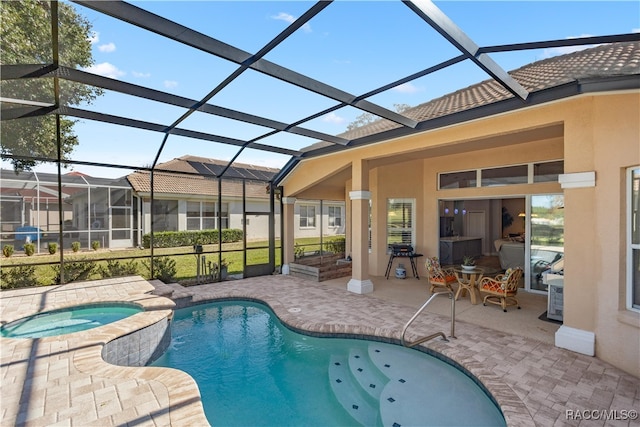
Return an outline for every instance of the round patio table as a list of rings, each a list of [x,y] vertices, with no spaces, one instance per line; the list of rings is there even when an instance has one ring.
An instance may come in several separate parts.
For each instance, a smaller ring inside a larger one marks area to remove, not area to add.
[[[459,284],[455,297],[456,301],[461,296],[466,296],[467,290],[470,296],[471,304],[476,305],[480,295],[477,286],[478,283],[484,275],[492,275],[498,273],[497,269],[489,267],[477,267],[473,269],[465,269],[460,266],[457,266],[453,268]]]

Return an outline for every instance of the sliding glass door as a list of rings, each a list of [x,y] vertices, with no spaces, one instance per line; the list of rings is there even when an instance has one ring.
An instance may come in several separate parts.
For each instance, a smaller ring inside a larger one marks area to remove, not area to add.
[[[547,286],[544,282],[544,278],[554,263],[563,258],[564,254],[564,196],[559,194],[551,194],[549,195],[532,195],[529,213],[523,220],[529,219],[528,229],[530,236],[527,240],[529,244],[529,271],[524,273],[529,274],[530,290],[547,291]]]

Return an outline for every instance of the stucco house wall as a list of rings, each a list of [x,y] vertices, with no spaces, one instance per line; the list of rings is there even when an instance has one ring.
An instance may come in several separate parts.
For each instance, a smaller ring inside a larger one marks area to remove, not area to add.
[[[416,198],[416,251],[428,255],[437,254],[439,238],[439,199],[456,198],[499,198],[537,194],[564,194],[565,222],[564,330],[592,333],[596,335],[592,343],[597,356],[636,376],[640,376],[640,312],[626,309],[626,240],[625,169],[640,164],[640,94],[637,90],[621,93],[604,93],[580,96],[546,105],[522,109],[510,113],[349,150],[340,153],[312,158],[301,162],[283,181],[285,197],[296,197],[298,193],[308,195],[324,193],[323,183],[335,187],[337,177],[344,177],[344,198],[347,203],[347,249],[351,250],[351,229],[361,225],[352,221],[349,196],[352,190],[367,190],[371,192],[372,247],[370,252],[353,256],[368,256],[368,274],[382,277],[388,258],[386,251],[386,199],[390,197]],[[564,160],[564,175],[595,171],[595,187],[564,188],[557,182],[446,190],[437,190],[437,173],[534,162]],[[354,177],[344,173],[355,162],[369,166],[369,188],[353,188]],[[420,273],[424,275],[424,266],[420,264]]]

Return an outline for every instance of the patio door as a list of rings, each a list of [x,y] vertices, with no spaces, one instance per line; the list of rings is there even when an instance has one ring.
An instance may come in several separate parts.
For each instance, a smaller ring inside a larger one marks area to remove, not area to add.
[[[528,286],[529,290],[547,292],[547,286],[544,282],[544,278],[553,264],[564,257],[564,196],[560,194],[550,194],[546,195],[531,195],[530,207],[525,218],[527,228],[528,242],[529,242],[528,253],[529,262],[525,264]]]

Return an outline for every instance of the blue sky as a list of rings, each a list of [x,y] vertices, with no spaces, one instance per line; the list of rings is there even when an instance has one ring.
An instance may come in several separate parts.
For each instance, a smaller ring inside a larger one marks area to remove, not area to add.
[[[455,56],[459,53],[400,1],[336,1],[269,54],[266,59],[356,95],[361,94]],[[440,1],[435,4],[480,46],[636,32],[640,31],[640,1],[534,1]],[[238,67],[234,64],[158,36],[80,6],[73,6],[92,23],[95,33],[92,42],[95,65],[87,71],[199,100]],[[136,5],[251,53],[256,52],[313,4],[300,1],[194,1],[142,1]],[[320,96],[275,80],[254,71],[248,71],[214,97],[209,103],[290,123],[337,103]],[[81,143],[73,154],[76,159],[97,162],[151,165],[164,134],[81,120],[75,127]],[[369,100],[392,110],[395,104],[415,105],[486,79],[486,75],[469,64],[463,63],[378,95]],[[183,110],[108,92],[93,104],[82,108],[163,124],[170,124],[183,114]],[[244,140],[268,133],[268,129],[196,112],[178,127],[228,136]],[[229,160],[238,148],[209,142],[170,136],[159,161],[190,154]],[[361,111],[347,107],[301,126],[332,134],[342,133]],[[550,49],[491,55],[507,71],[531,62],[564,53],[570,49]],[[237,161],[278,167],[285,164],[287,157],[247,149]],[[296,149],[312,144],[315,140],[281,133],[259,142]],[[75,170],[95,176],[120,176],[129,172],[77,166]],[[52,171],[51,167],[40,167],[35,170]]]

